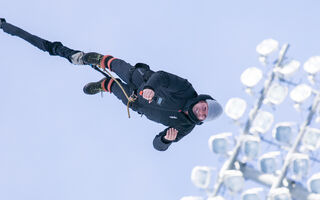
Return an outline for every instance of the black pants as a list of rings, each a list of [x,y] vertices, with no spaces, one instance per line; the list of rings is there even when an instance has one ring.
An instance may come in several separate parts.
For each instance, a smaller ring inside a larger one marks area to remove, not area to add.
[[[80,51],[70,49],[64,46],[63,46],[61,42],[51,42],[43,39],[37,36],[31,34],[9,23],[3,23],[2,27],[4,31],[5,32],[14,36],[17,36],[23,39],[42,50],[47,52],[51,55],[55,55],[63,57],[67,59],[71,62],[70,57],[72,57],[70,56]]]
[[[51,42],[41,38],[35,35],[33,35],[9,23],[3,23],[2,27],[5,32],[11,35],[16,36],[23,39],[38,48],[54,56],[58,56],[66,58],[71,63],[71,56],[76,53],[81,51],[71,49],[65,46],[60,42]],[[130,96],[134,89],[139,87],[143,82],[145,78],[141,75],[147,71],[146,69],[132,70],[134,67],[128,63],[120,59],[117,59],[112,62],[111,66],[111,70],[117,74],[122,80],[118,79],[118,81],[124,89],[129,96]],[[128,100],[121,89],[117,84],[113,83],[111,87],[111,92],[126,105]]]

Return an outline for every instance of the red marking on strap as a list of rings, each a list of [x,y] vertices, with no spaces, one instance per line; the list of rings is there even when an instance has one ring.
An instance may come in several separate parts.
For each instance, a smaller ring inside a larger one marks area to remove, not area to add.
[[[103,56],[103,57],[100,63],[101,68],[104,69],[106,68],[105,64],[105,60],[112,55],[107,55]]]
[[[111,86],[114,81],[115,80],[111,79],[110,80],[107,87],[108,90],[111,94]]]
[[[102,81],[101,83],[101,87],[106,93],[107,91],[107,89],[105,87],[105,83],[107,79],[106,79]]]
[[[143,91],[141,91],[138,93],[142,96],[143,95]]]
[[[181,112],[183,110],[178,110],[178,112]]]
[[[110,71],[112,71],[111,68],[111,62],[116,59],[118,58],[113,58],[109,60],[107,64],[108,67]]]

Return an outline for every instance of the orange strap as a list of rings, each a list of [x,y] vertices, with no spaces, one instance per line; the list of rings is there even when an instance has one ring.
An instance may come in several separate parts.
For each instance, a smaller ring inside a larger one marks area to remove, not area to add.
[[[112,79],[111,78],[108,84],[107,89],[111,94],[111,89],[112,83],[115,81]]]
[[[112,71],[111,68],[111,62],[116,59],[118,58],[112,58],[108,61],[107,65],[109,70]]]
[[[101,86],[102,90],[106,92],[110,92],[111,94],[111,89],[112,83],[115,81],[112,79],[110,79],[108,83],[107,87],[106,89],[105,84],[107,79],[106,79],[101,82]]]
[[[105,87],[105,83],[107,79],[106,79],[102,81],[101,83],[101,87],[105,92],[109,92],[108,91]]]
[[[100,63],[101,68],[104,69],[106,68],[105,64],[105,60],[112,55],[107,55],[103,56],[103,57]]]

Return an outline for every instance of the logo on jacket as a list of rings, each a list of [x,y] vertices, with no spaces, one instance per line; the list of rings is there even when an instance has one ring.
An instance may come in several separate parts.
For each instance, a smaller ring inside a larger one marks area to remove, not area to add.
[[[175,116],[169,116],[169,118],[173,119],[177,119],[177,117]]]
[[[160,105],[161,105],[161,104],[163,100],[161,97],[158,97],[158,99],[156,101],[157,104]]]

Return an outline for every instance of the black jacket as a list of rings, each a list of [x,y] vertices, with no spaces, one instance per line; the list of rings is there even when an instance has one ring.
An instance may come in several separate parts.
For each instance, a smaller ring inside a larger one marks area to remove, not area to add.
[[[173,74],[162,71],[159,71],[152,74],[148,80],[138,88],[138,93],[144,89],[147,88],[154,90],[155,94],[154,100],[150,103],[140,95],[138,95],[138,99],[133,103],[132,108],[145,116],[151,120],[162,124],[168,127],[156,136],[153,141],[154,148],[160,151],[166,151],[172,142],[164,139],[165,134],[169,128],[174,128],[179,131],[176,138],[173,142],[176,142],[191,132],[195,126],[202,124],[194,116],[186,115],[183,111],[190,111],[195,103],[201,100],[212,99],[209,95],[198,95],[192,86],[187,80]]]

